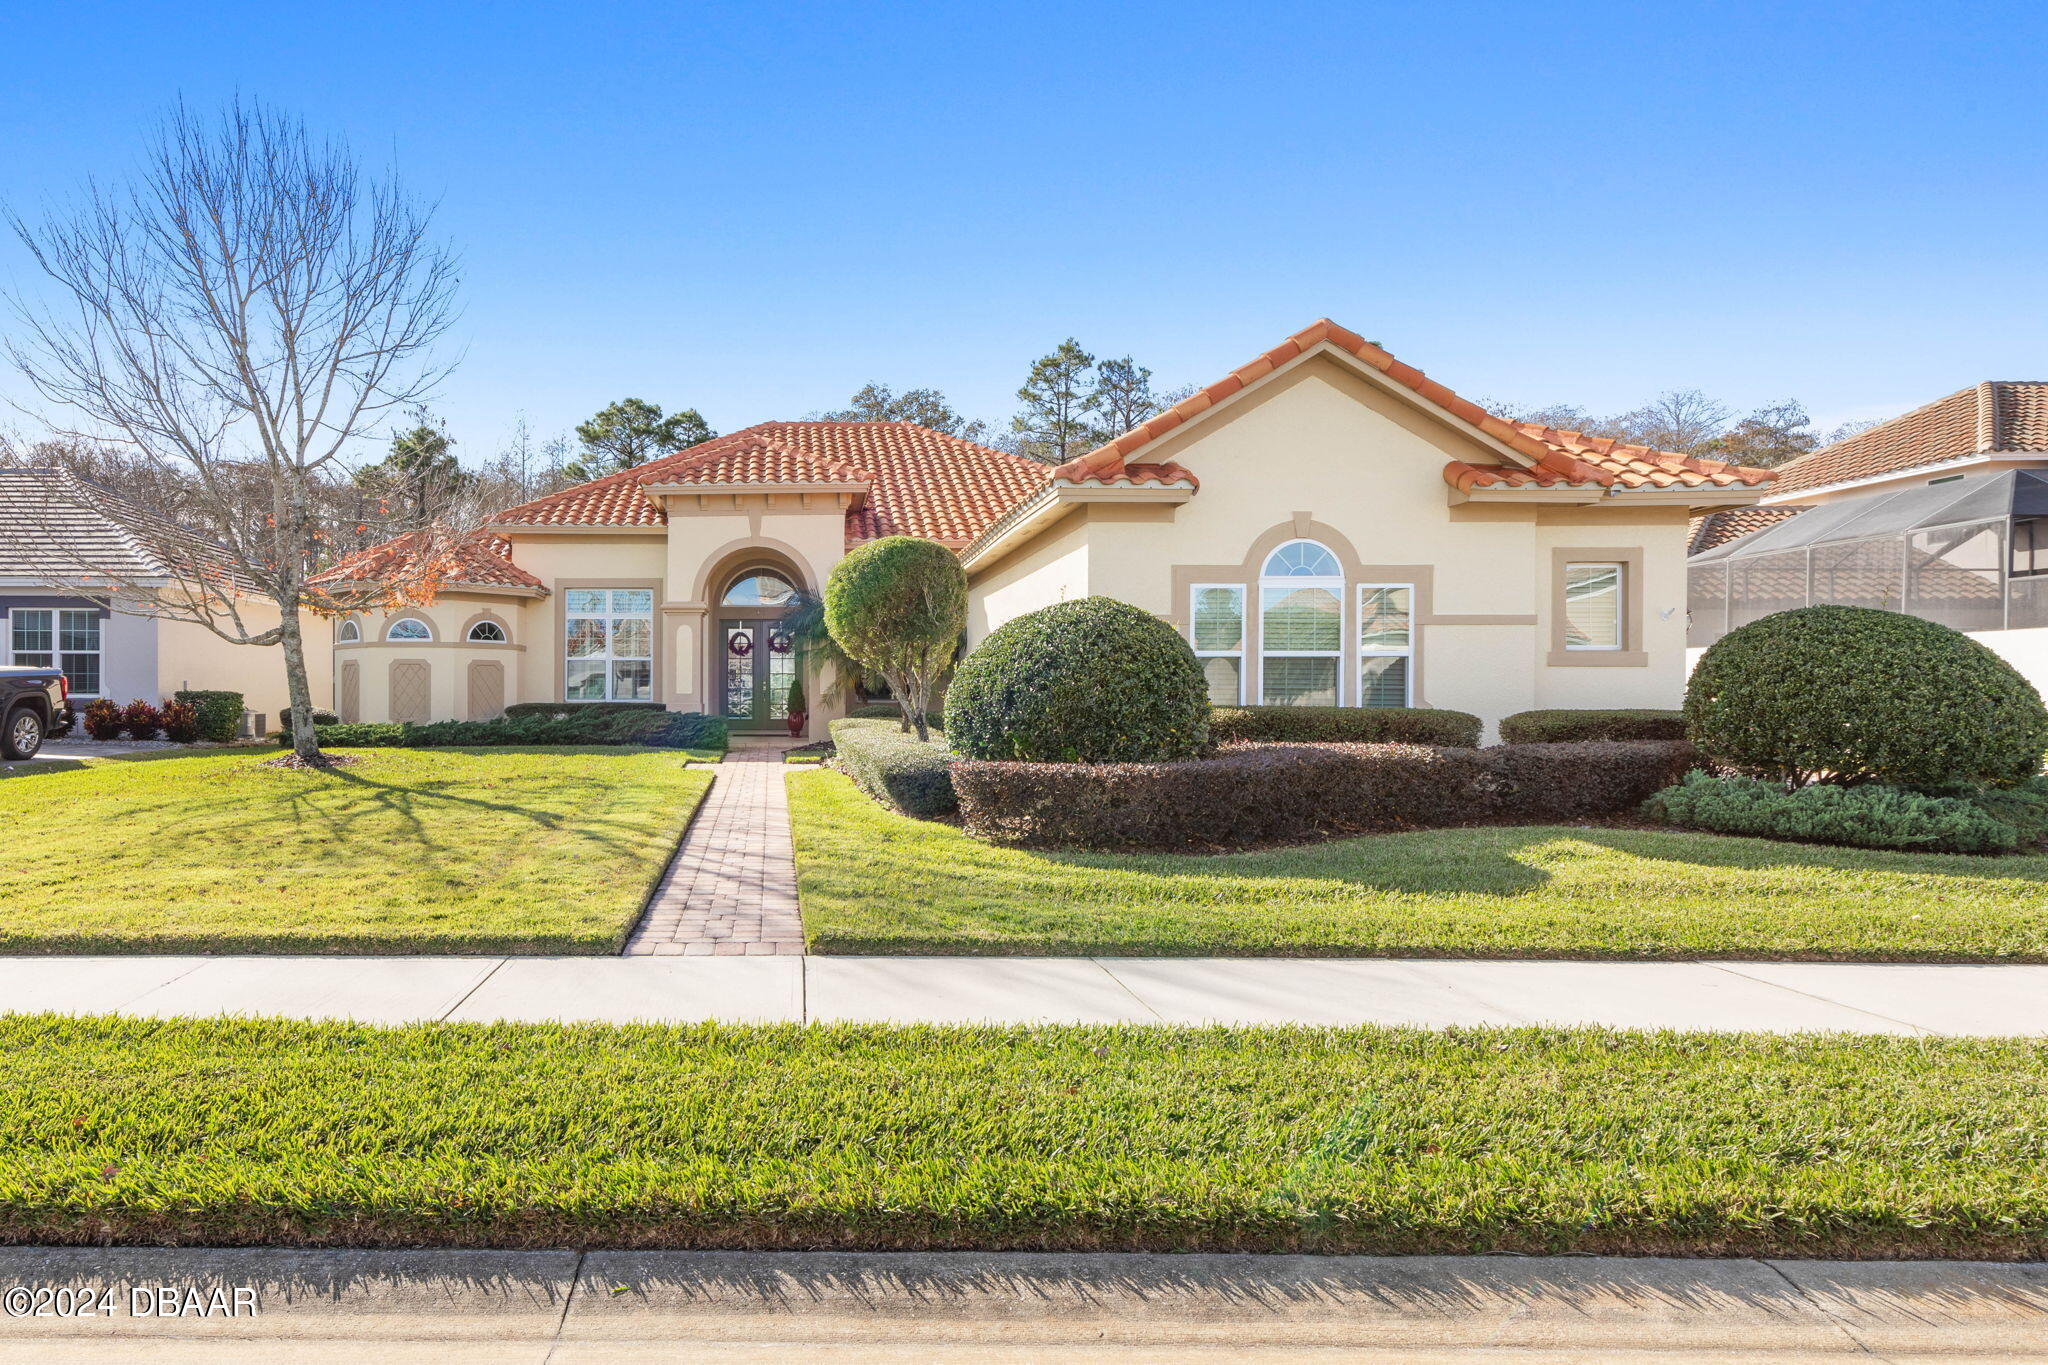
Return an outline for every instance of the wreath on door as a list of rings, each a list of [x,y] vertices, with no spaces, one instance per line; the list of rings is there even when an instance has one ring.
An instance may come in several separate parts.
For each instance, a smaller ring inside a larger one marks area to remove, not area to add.
[[[730,653],[738,657],[746,657],[751,653],[753,646],[751,634],[743,632],[733,634],[729,639],[728,648]]]

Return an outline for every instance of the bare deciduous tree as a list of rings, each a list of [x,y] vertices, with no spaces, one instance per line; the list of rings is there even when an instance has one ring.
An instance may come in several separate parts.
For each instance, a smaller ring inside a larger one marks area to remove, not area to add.
[[[210,120],[180,106],[161,127],[135,180],[119,191],[90,186],[76,210],[33,222],[10,212],[9,221],[57,288],[45,302],[14,298],[23,332],[7,349],[43,399],[85,419],[62,437],[117,441],[155,468],[178,473],[191,486],[176,527],[152,516],[125,527],[165,565],[165,585],[114,584],[126,609],[199,622],[232,643],[282,646],[295,752],[303,762],[319,762],[299,611],[336,612],[430,593],[445,553],[466,530],[447,521],[416,529],[411,555],[391,558],[375,584],[312,583],[331,546],[366,528],[341,526],[321,488],[339,482],[358,442],[392,413],[418,404],[447,371],[430,363],[429,349],[452,322],[456,269],[450,250],[429,235],[431,212],[406,195],[394,176],[370,176],[344,145],[314,139],[298,118],[238,101]],[[274,627],[249,620],[249,599],[266,598],[280,613]]]

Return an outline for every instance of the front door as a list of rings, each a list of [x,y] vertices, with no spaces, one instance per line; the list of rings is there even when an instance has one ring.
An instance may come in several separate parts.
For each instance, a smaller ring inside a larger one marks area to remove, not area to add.
[[[722,715],[738,730],[783,730],[786,726],[788,691],[796,674],[797,660],[794,642],[777,619],[768,618],[723,618],[720,623],[722,654]]]

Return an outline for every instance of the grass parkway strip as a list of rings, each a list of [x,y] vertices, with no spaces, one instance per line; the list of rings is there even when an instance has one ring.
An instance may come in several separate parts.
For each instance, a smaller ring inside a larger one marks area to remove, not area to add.
[[[216,751],[149,759],[21,766],[0,781],[0,827],[18,832],[0,866],[0,953],[609,953],[619,949],[712,777],[667,750],[502,749],[353,750],[356,763],[325,774],[264,767],[269,751]]]
[[[1590,1030],[1406,1030],[440,1025],[395,1029],[280,1021],[154,1021],[10,1015],[0,1025],[0,1241],[37,1244],[390,1245],[1421,1252],[1521,1251],[1793,1256],[2038,1258],[2048,1251],[2048,1043],[2020,1041],[1624,1034]]]
[[[1986,857],[1865,851],[1683,832],[1569,826],[1464,828],[1346,839],[1287,849],[1206,856],[1048,852],[990,846],[947,824],[912,819],[878,805],[836,772],[794,772],[788,777],[804,919],[812,952],[1026,955],[1326,955],[1973,962],[2048,961],[2048,857]]]

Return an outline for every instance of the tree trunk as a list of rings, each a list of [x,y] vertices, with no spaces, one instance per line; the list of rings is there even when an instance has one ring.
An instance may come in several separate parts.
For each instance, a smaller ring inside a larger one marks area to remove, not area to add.
[[[284,655],[290,711],[291,744],[294,753],[302,761],[317,762],[322,759],[313,723],[313,707],[298,614],[294,606],[281,604],[281,642]]]

